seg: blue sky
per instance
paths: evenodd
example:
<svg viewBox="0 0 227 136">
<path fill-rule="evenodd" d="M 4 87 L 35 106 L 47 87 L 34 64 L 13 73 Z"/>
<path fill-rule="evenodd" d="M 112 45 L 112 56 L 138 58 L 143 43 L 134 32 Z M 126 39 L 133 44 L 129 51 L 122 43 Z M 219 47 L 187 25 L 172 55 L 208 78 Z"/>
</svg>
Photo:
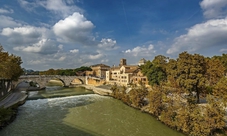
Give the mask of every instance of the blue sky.
<svg viewBox="0 0 227 136">
<path fill-rule="evenodd" d="M 191 53 L 198 53 L 207 56 L 220 55 L 227 52 L 227 0 L 139 0 L 43 0 L 0 0 L 0 42 L 6 51 L 22 57 L 23 62 L 22 67 L 27 69 L 42 70 L 65 68 L 76 68 L 82 66 L 89 66 L 94 64 L 103 63 L 111 66 L 118 65 L 121 58 L 126 58 L 128 64 L 137 64 L 140 59 L 144 58 L 152 61 L 154 57 L 160 54 L 172 58 L 176 58 L 178 54 L 184 51 Z"/>
</svg>

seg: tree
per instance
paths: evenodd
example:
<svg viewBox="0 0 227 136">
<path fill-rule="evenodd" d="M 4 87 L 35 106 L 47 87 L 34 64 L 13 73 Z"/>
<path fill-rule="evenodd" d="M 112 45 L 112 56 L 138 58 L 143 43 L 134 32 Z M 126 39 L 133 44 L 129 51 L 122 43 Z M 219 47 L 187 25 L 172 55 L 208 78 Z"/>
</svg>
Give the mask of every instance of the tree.
<svg viewBox="0 0 227 136">
<path fill-rule="evenodd" d="M 164 109 L 165 108 L 164 104 L 165 106 L 165 103 L 163 103 L 163 99 L 164 95 L 163 90 L 160 86 L 154 86 L 152 91 L 149 91 L 148 94 L 147 99 L 148 97 L 149 103 L 149 111 L 154 115 L 157 117 L 159 116 Z"/>
<path fill-rule="evenodd" d="M 21 75 L 23 74 L 23 70 L 20 65 L 22 64 L 22 62 L 21 58 L 12 54 L 7 53 L 9 52 L 4 52 L 3 48 L 4 47 L 0 46 L 0 77 L 3 78 L 14 80 L 17 80 L 20 76 Z"/>
<path fill-rule="evenodd" d="M 146 75 L 151 68 L 152 66 L 153 68 L 153 63 L 151 61 L 147 61 L 144 65 L 141 66 L 141 70 L 144 75 Z"/>
<path fill-rule="evenodd" d="M 162 81 L 165 81 L 166 79 L 166 75 L 162 68 L 158 66 L 153 65 L 149 70 L 146 75 L 148 79 L 149 83 L 149 84 L 153 86 L 154 85 L 160 85 Z"/>
<path fill-rule="evenodd" d="M 227 54 L 222 54 L 222 56 L 215 56 L 212 58 L 219 59 L 220 60 L 225 69 L 225 73 L 227 73 Z"/>
<path fill-rule="evenodd" d="M 164 63 L 161 63 L 162 61 L 156 58 L 155 62 L 154 60 L 155 64 L 151 63 L 153 62 L 148 61 L 144 64 L 146 65 L 141 66 L 142 72 L 143 74 L 147 76 L 148 80 L 150 85 L 160 85 L 161 82 L 166 80 L 167 76 L 166 78 L 166 73 L 164 69 Z"/>
<path fill-rule="evenodd" d="M 212 96 L 221 102 L 221 105 L 225 106 L 226 108 L 227 104 L 227 79 L 226 77 L 222 77 L 219 81 L 215 86 L 213 90 Z"/>
<path fill-rule="evenodd" d="M 209 59 L 211 58 L 207 58 L 206 61 L 206 66 L 207 64 L 206 69 L 207 69 L 206 72 L 206 77 L 209 85 L 208 88 L 210 91 L 211 94 L 212 90 L 212 89 L 215 84 L 224 76 L 225 72 L 224 73 L 225 69 L 221 61 L 220 60 L 213 57 L 214 58 Z"/>
<path fill-rule="evenodd" d="M 81 68 L 77 68 L 73 71 L 77 72 L 82 71 L 82 72 L 87 71 L 91 71 L 93 70 L 89 67 L 83 66 L 79 67 Z"/>
<path fill-rule="evenodd" d="M 160 67 L 163 71 L 166 71 L 166 66 L 169 59 L 169 58 L 162 55 L 157 55 L 159 56 L 155 56 L 154 60 L 152 62 L 156 67 Z"/>
<path fill-rule="evenodd" d="M 190 97 L 194 96 L 193 95 L 193 92 L 197 93 L 196 94 L 197 103 L 199 103 L 200 93 L 204 90 L 206 81 L 205 75 L 206 71 L 206 64 L 204 56 L 197 54 L 192 55 L 186 52 L 182 52 L 184 53 L 179 54 L 179 58 L 177 60 L 177 82 L 182 89 L 186 90 Z"/>
<path fill-rule="evenodd" d="M 146 105 L 145 97 L 146 97 L 148 93 L 147 89 L 146 89 L 142 86 L 140 87 L 133 87 L 129 93 L 129 96 L 130 100 L 134 106 L 140 108 Z"/>
</svg>

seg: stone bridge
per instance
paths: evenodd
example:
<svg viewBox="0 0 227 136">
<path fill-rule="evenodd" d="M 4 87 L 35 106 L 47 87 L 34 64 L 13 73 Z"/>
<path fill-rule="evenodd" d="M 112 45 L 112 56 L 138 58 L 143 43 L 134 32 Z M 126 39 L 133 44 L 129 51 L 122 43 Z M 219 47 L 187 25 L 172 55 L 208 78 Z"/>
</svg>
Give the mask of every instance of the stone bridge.
<svg viewBox="0 0 227 136">
<path fill-rule="evenodd" d="M 64 85 L 65 86 L 69 86 L 75 78 L 76 79 L 77 79 L 81 81 L 81 84 L 87 84 L 87 77 L 85 76 L 69 76 L 53 75 L 27 75 L 23 76 L 20 76 L 18 80 L 19 81 L 13 81 L 12 83 L 14 88 L 16 88 L 19 83 L 26 81 L 30 82 L 31 81 L 36 82 L 39 86 L 40 88 L 44 88 L 49 81 L 52 80 L 56 79 L 62 81 L 62 82 Z"/>
</svg>

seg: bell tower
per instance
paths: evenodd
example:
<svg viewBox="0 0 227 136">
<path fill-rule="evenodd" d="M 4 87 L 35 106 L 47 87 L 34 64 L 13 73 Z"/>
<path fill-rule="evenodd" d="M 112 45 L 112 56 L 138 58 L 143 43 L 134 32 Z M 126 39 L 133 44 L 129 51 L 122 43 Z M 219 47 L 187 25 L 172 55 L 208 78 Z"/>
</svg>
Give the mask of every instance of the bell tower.
<svg viewBox="0 0 227 136">
<path fill-rule="evenodd" d="M 122 58 L 120 61 L 119 67 L 120 66 L 127 65 L 126 60 L 127 59 Z"/>
</svg>

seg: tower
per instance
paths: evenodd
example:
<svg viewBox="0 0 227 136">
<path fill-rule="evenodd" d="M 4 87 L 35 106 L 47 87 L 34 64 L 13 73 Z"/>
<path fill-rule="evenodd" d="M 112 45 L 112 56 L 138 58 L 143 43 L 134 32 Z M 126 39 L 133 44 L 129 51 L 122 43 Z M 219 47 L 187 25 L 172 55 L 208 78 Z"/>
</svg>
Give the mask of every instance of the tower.
<svg viewBox="0 0 227 136">
<path fill-rule="evenodd" d="M 128 65 L 126 63 L 126 59 L 122 58 L 120 61 L 120 62 L 119 66 Z"/>
</svg>

